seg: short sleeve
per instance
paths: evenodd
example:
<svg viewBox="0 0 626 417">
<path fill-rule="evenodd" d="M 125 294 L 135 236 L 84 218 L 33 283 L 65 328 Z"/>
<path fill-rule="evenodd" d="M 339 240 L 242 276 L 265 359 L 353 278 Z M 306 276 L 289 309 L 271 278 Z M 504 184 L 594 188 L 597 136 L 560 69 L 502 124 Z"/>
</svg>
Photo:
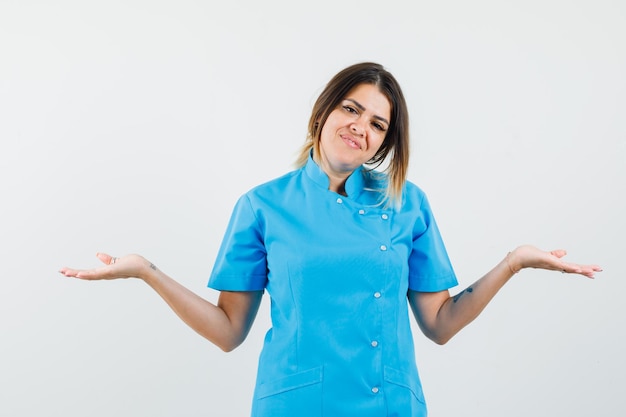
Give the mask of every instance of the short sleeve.
<svg viewBox="0 0 626 417">
<path fill-rule="evenodd" d="M 426 195 L 422 194 L 419 206 L 420 214 L 414 226 L 413 235 L 413 245 L 409 260 L 409 288 L 414 291 L 433 292 L 445 290 L 458 285 L 458 282 L 428 201 Z"/>
<path fill-rule="evenodd" d="M 267 270 L 266 251 L 259 222 L 255 214 L 247 195 L 243 195 L 236 203 L 223 239 L 208 283 L 209 287 L 219 290 L 232 291 L 255 291 L 264 289 L 267 281 Z"/>
</svg>

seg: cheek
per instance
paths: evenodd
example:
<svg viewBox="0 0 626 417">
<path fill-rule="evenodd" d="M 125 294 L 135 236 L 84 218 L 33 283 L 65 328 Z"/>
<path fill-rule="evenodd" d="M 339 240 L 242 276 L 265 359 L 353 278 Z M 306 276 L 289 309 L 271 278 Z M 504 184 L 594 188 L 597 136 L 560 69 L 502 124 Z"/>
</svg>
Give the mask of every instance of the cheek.
<svg viewBox="0 0 626 417">
<path fill-rule="evenodd" d="M 374 152 L 375 154 L 380 149 L 384 142 L 385 141 L 385 137 L 383 136 L 381 137 L 376 137 L 372 142 L 372 149 Z"/>
<path fill-rule="evenodd" d="M 321 144 L 322 143 L 325 142 L 328 136 L 328 129 L 326 125 L 322 128 L 319 138 Z"/>
<path fill-rule="evenodd" d="M 338 128 L 337 124 L 332 121 L 330 119 L 326 121 L 326 122 L 322 127 L 320 134 L 320 141 L 323 141 L 325 139 L 329 140 L 333 137 Z"/>
</svg>

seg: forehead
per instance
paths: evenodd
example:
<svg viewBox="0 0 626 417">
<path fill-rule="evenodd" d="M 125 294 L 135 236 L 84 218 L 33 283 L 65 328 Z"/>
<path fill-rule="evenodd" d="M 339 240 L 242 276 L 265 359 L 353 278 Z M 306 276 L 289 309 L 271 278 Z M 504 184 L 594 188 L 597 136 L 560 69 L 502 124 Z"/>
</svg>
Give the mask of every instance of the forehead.
<svg viewBox="0 0 626 417">
<path fill-rule="evenodd" d="M 378 86 L 371 84 L 360 84 L 350 90 L 344 99 L 356 101 L 359 104 L 367 111 L 369 111 L 378 116 L 388 119 L 390 118 L 391 110 L 391 104 L 386 95 L 382 93 Z"/>
</svg>

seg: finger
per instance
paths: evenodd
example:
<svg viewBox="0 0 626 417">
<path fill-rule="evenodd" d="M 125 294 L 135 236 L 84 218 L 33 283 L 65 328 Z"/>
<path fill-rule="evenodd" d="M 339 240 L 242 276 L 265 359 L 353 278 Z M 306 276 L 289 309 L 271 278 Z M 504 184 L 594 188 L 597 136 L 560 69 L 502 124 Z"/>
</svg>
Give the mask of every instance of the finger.
<svg viewBox="0 0 626 417">
<path fill-rule="evenodd" d="M 593 269 L 586 267 L 582 267 L 581 269 L 581 273 L 580 271 L 579 274 L 587 277 L 593 279 L 595 274 L 595 272 Z"/>
<path fill-rule="evenodd" d="M 597 265 L 588 265 L 568 264 L 564 264 L 564 268 L 562 272 L 567 273 L 572 273 L 579 274 L 585 276 L 589 278 L 594 278 L 596 272 L 601 272 L 602 268 Z"/>
<path fill-rule="evenodd" d="M 64 267 L 59 270 L 60 273 L 67 277 L 85 279 L 93 279 L 94 274 L 90 271 L 82 270 L 78 270 Z"/>
<path fill-rule="evenodd" d="M 583 270 L 579 264 L 566 263 L 565 262 L 561 264 L 561 271 L 564 273 L 581 273 L 584 271 Z"/>
<path fill-rule="evenodd" d="M 582 272 L 583 270 L 582 274 L 590 278 L 594 278 L 596 272 L 602 272 L 602 268 L 598 265 L 583 265 L 585 266 L 581 266 Z"/>
<path fill-rule="evenodd" d="M 113 262 L 115 259 L 117 259 L 112 256 L 105 253 L 100 253 L 99 251 L 96 255 L 100 261 L 107 265 L 108 265 L 115 262 Z"/>
<path fill-rule="evenodd" d="M 80 270 L 75 273 L 74 277 L 81 279 L 89 280 L 106 279 L 112 277 L 111 271 L 111 267 L 107 265 L 107 266 L 89 270 Z"/>
<path fill-rule="evenodd" d="M 64 267 L 57 271 L 67 277 L 71 277 L 74 276 L 77 271 L 67 267 Z"/>
<path fill-rule="evenodd" d="M 550 254 L 559 258 L 560 258 L 564 257 L 567 253 L 567 251 L 563 249 L 556 249 L 558 250 L 554 250 L 550 251 Z"/>
</svg>

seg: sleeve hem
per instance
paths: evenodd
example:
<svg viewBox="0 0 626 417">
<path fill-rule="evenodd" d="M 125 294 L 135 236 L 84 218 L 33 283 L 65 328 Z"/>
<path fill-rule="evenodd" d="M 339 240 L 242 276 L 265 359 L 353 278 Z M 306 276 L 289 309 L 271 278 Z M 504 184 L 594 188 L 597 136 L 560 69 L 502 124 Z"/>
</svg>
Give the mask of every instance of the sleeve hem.
<svg viewBox="0 0 626 417">
<path fill-rule="evenodd" d="M 411 276 L 409 280 L 409 289 L 413 291 L 426 292 L 436 292 L 446 290 L 454 287 L 458 285 L 457 279 L 454 273 L 448 274 L 437 277 Z"/>
<path fill-rule="evenodd" d="M 265 275 L 253 275 L 249 276 L 233 275 L 214 275 L 211 276 L 207 285 L 210 288 L 220 291 L 261 291 L 265 289 L 267 278 Z"/>
</svg>

